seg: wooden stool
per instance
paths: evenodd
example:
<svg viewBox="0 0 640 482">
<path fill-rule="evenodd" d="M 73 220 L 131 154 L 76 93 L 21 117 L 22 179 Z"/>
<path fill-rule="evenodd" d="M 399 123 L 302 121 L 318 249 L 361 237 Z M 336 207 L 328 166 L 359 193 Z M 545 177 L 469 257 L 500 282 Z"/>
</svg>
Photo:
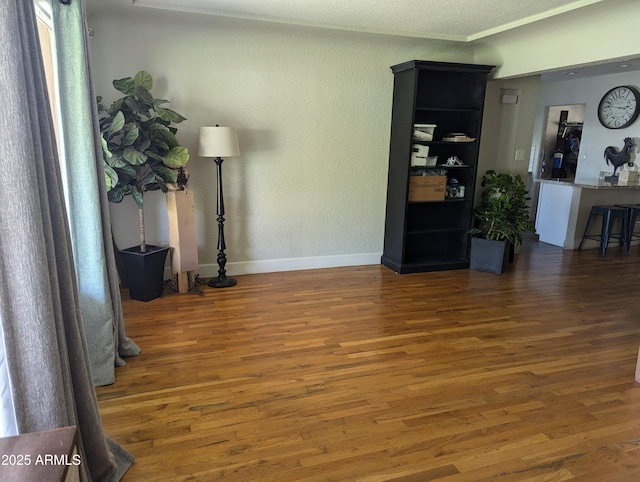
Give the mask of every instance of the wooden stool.
<svg viewBox="0 0 640 482">
<path fill-rule="evenodd" d="M 623 247 L 625 256 L 628 255 L 628 251 L 629 245 L 628 241 L 629 209 L 613 205 L 597 205 L 592 207 L 589 218 L 585 227 L 584 233 L 578 249 L 579 251 L 585 239 L 594 239 L 600 241 L 600 248 L 601 254 L 604 258 L 610 238 L 618 239 Z M 602 227 L 601 234 L 589 234 L 589 228 L 593 219 L 596 215 L 602 215 Z M 620 232 L 614 233 L 611 232 L 615 219 L 621 217 L 622 224 Z"/>
<path fill-rule="evenodd" d="M 627 240 L 627 247 L 630 247 L 631 241 L 634 239 L 640 239 L 640 232 L 636 233 L 635 231 L 635 227 L 638 216 L 640 213 L 640 204 L 621 204 L 616 206 L 624 208 L 628 210 Z"/>
</svg>

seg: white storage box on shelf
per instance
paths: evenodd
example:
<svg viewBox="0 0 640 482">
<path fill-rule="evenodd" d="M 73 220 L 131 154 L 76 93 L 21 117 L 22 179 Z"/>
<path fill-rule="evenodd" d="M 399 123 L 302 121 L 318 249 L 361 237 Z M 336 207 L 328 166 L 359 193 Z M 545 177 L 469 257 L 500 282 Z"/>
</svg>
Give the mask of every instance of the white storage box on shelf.
<svg viewBox="0 0 640 482">
<path fill-rule="evenodd" d="M 429 146 L 419 145 L 421 144 L 413 144 L 412 146 L 411 167 L 423 167 L 427 165 L 427 159 L 429 152 Z"/>
<path fill-rule="evenodd" d="M 414 124 L 413 136 L 414 140 L 423 141 L 432 141 L 433 137 L 434 131 L 437 126 L 436 124 Z"/>
<path fill-rule="evenodd" d="M 433 166 L 437 165 L 438 156 L 428 156 L 426 160 L 426 166 Z"/>
</svg>

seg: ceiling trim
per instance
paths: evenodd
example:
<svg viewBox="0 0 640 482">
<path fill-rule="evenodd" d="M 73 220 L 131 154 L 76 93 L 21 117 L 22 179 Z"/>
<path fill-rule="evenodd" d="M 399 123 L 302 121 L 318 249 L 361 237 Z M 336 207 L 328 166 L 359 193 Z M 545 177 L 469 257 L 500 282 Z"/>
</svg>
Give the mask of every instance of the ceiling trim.
<svg viewBox="0 0 640 482">
<path fill-rule="evenodd" d="M 509 30 L 524 26 L 529 24 L 565 13 L 597 3 L 601 2 L 603 0 L 580 0 L 577 2 L 563 6 L 538 14 L 534 15 L 505 24 L 492 29 L 489 29 L 467 37 L 466 42 L 477 40 Z"/>
<path fill-rule="evenodd" d="M 443 34 L 435 34 L 428 32 L 422 32 L 364 27 L 320 22 L 266 15 L 237 12 L 191 6 L 174 0 L 131 0 L 133 6 L 216 16 L 303 26 L 356 32 L 438 40 L 460 42 L 467 43 L 542 20 L 603 1 L 604 0 L 578 0 L 567 5 L 511 22 L 467 36 L 463 35 Z"/>
<path fill-rule="evenodd" d="M 464 36 L 450 35 L 434 35 L 425 33 L 423 36 L 418 32 L 371 28 L 360 27 L 351 25 L 330 24 L 328 23 L 308 21 L 298 19 L 245 13 L 224 11 L 215 9 L 209 9 L 194 7 L 186 5 L 176 5 L 175 2 L 165 2 L 161 0 L 133 0 L 134 6 L 190 13 L 203 14 L 215 16 L 267 22 L 310 27 L 357 32 L 361 33 L 380 34 L 416 38 L 463 42 L 468 42 L 468 37 Z"/>
</svg>

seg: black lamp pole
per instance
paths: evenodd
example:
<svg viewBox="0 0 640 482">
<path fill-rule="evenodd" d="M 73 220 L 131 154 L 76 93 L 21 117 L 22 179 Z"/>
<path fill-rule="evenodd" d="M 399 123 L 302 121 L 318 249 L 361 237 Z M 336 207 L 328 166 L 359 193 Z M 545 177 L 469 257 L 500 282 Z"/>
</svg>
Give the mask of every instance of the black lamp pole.
<svg viewBox="0 0 640 482">
<path fill-rule="evenodd" d="M 226 262 L 226 256 L 225 252 L 226 246 L 224 234 L 224 213 L 225 215 L 222 178 L 222 167 L 223 159 L 217 156 L 214 160 L 217 167 L 217 211 L 218 233 L 218 239 L 217 248 L 218 250 L 217 261 L 219 268 L 217 278 L 211 278 L 208 283 L 208 286 L 220 288 L 235 286 L 237 282 L 235 278 L 227 276 L 225 268 Z"/>
<path fill-rule="evenodd" d="M 217 209 L 218 239 L 217 248 L 218 250 L 217 261 L 219 268 L 217 278 L 212 278 L 207 282 L 208 286 L 218 288 L 222 288 L 234 286 L 238 283 L 235 278 L 227 276 L 225 267 L 227 262 L 225 253 L 226 247 L 224 232 L 224 217 L 225 213 L 223 192 L 222 169 L 223 157 L 238 156 L 240 153 L 236 128 L 232 127 L 220 127 L 217 123 L 215 127 L 206 126 L 200 127 L 199 134 L 199 156 L 213 158 L 217 167 Z"/>
</svg>

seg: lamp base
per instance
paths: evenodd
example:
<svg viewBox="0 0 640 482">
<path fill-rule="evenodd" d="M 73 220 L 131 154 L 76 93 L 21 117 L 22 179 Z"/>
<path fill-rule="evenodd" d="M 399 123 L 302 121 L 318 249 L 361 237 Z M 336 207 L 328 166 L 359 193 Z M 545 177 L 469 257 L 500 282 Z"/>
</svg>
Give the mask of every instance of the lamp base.
<svg viewBox="0 0 640 482">
<path fill-rule="evenodd" d="M 226 277 L 218 277 L 212 278 L 208 281 L 207 285 L 211 287 L 220 288 L 224 288 L 233 286 L 237 284 L 237 280 L 232 277 L 224 276 Z"/>
</svg>

